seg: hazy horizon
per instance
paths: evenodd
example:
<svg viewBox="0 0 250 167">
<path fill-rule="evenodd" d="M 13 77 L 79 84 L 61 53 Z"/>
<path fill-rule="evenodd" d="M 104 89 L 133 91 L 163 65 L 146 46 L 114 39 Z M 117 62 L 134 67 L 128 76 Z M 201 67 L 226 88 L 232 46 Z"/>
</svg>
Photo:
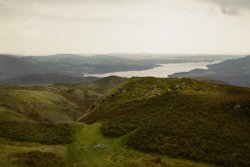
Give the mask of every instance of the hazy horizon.
<svg viewBox="0 0 250 167">
<path fill-rule="evenodd" d="M 29 54 L 13 53 L 9 52 L 11 53 L 0 53 L 0 57 L 1 55 L 16 56 L 26 57 L 39 56 L 58 56 L 71 55 L 87 57 L 96 56 L 109 56 L 127 58 L 125 57 L 138 56 L 135 58 L 140 58 L 140 56 L 143 58 L 150 57 L 155 58 L 172 58 L 177 57 L 175 58 L 182 57 L 206 57 L 210 56 L 215 57 L 224 57 L 222 56 L 229 57 L 243 57 L 248 56 L 250 55 L 250 51 L 249 53 L 238 53 L 212 54 L 197 54 L 199 53 L 194 54 L 190 54 L 172 53 L 124 53 L 100 53 L 60 53 L 42 54 Z"/>
</svg>

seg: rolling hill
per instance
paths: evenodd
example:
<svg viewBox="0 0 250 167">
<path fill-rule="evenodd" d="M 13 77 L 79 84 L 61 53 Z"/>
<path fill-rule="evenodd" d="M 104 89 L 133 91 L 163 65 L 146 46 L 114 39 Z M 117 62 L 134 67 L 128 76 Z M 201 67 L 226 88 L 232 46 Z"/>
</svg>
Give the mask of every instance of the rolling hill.
<svg viewBox="0 0 250 167">
<path fill-rule="evenodd" d="M 249 166 L 250 144 L 250 113 L 250 89 L 220 84 L 203 82 L 190 79 L 182 79 L 174 78 L 164 79 L 147 77 L 143 78 L 133 78 L 129 79 L 113 76 L 81 84 L 60 83 L 48 86 L 32 86 L 28 87 L 14 86 L 0 86 L 0 166 L 7 167 L 106 167 L 114 166 L 119 167 L 214 167 L 225 166 L 234 167 Z"/>
<path fill-rule="evenodd" d="M 122 82 L 126 78 L 108 77 L 110 78 L 101 79 L 95 82 L 76 84 L 60 83 L 48 86 L 34 86 L 30 87 L 12 86 L 0 86 L 0 145 L 1 149 L 0 154 L 0 167 L 64 167 L 67 161 L 67 146 L 75 140 L 75 125 L 75 121 L 97 103 L 100 98 L 115 84 Z M 74 162 L 70 166 L 74 167 Z"/>
<path fill-rule="evenodd" d="M 125 142 L 128 147 L 147 152 L 152 152 L 173 157 L 206 162 L 217 165 L 226 167 L 231 166 L 250 166 L 250 127 L 250 89 L 224 85 L 220 85 L 187 79 L 176 79 L 172 78 L 168 79 L 148 78 L 132 78 L 112 90 L 112 92 L 105 96 L 95 109 L 92 110 L 90 114 L 80 120 L 87 123 L 102 122 L 101 133 L 107 137 L 118 137 L 126 135 L 128 136 Z"/>
<path fill-rule="evenodd" d="M 77 84 L 68 83 L 60 83 L 49 86 L 42 87 L 42 86 L 25 87 L 17 86 L 0 86 L 0 109 L 2 116 L 6 114 L 5 119 L 8 114 L 10 119 L 14 119 L 13 117 L 17 117 L 15 119 L 28 119 L 39 122 L 47 121 L 52 122 L 58 122 L 71 121 L 75 120 L 86 112 L 93 105 L 115 84 L 122 82 L 126 78 L 120 78 L 112 76 L 107 78 L 97 80 L 97 82 L 95 78 L 89 78 L 90 82 L 93 79 L 93 81 L 91 82 Z M 51 76 L 54 78 L 54 75 Z"/>
</svg>

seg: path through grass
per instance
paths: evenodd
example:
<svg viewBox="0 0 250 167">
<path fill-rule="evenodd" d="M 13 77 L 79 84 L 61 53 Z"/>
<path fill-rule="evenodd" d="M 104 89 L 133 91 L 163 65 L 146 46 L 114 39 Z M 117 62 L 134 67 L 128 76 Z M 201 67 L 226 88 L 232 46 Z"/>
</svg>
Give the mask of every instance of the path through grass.
<svg viewBox="0 0 250 167">
<path fill-rule="evenodd" d="M 127 148 L 124 143 L 126 136 L 121 137 L 112 139 L 108 138 L 104 138 L 99 131 L 101 125 L 100 123 L 96 123 L 92 125 L 87 125 L 79 123 L 78 125 L 77 123 L 76 141 L 70 145 L 69 145 L 67 154 L 68 158 L 67 166 L 72 167 L 213 167 L 210 165 L 183 160 L 168 158 L 170 157 L 149 154 L 143 153 Z"/>
</svg>

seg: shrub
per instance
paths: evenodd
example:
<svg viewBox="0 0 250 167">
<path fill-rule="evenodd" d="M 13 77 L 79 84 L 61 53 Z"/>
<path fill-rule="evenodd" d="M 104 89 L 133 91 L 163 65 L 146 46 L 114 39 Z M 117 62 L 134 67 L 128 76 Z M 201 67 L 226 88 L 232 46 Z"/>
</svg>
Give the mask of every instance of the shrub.
<svg viewBox="0 0 250 167">
<path fill-rule="evenodd" d="M 133 78 L 125 84 L 119 89 L 127 90 L 125 92 L 116 90 L 114 94 L 109 96 L 100 103 L 97 108 L 82 120 L 88 123 L 99 121 L 105 121 L 101 132 L 106 136 L 116 137 L 126 134 L 135 128 L 138 128 L 135 132 L 130 134 L 127 140 L 127 145 L 132 148 L 137 149 L 142 151 L 153 152 L 179 158 L 184 158 L 198 161 L 202 161 L 228 167 L 233 167 L 250 166 L 250 104 L 250 89 L 223 85 L 219 85 L 206 83 L 188 79 L 168 79 L 146 78 Z M 113 97 L 111 101 L 109 97 Z"/>
<path fill-rule="evenodd" d="M 134 123 L 127 122 L 121 119 L 116 119 L 118 120 L 111 121 L 103 124 L 102 129 L 101 127 L 101 132 L 104 136 L 109 137 L 116 137 L 120 136 L 125 135 L 131 131 L 137 128 L 137 125 Z"/>
<path fill-rule="evenodd" d="M 43 144 L 66 144 L 71 143 L 74 139 L 74 129 L 73 125 L 69 124 L 40 124 L 36 123 L 8 122 L 0 122 L 0 137 L 2 137 L 10 139 L 16 141 L 37 142 Z"/>
<path fill-rule="evenodd" d="M 16 159 L 12 162 L 15 164 L 22 164 L 22 166 L 33 167 L 64 167 L 64 161 L 62 157 L 60 157 L 54 153 L 50 152 L 32 151 L 28 152 L 16 153 L 11 156 Z"/>
</svg>

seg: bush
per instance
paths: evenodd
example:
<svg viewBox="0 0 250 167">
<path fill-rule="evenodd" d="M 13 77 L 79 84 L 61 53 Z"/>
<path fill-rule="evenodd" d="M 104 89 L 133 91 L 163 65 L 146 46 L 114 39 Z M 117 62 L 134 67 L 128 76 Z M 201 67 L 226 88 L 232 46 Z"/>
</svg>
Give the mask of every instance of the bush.
<svg viewBox="0 0 250 167">
<path fill-rule="evenodd" d="M 250 94 L 250 89 L 230 86 L 205 83 L 188 79 L 168 79 L 146 78 L 133 78 L 120 88 L 127 91 L 114 91 L 115 93 L 107 97 L 97 106 L 97 108 L 82 120 L 88 123 L 99 121 L 105 121 L 101 132 L 106 136 L 116 137 L 126 134 L 135 128 L 138 128 L 135 132 L 130 134 L 127 140 L 127 144 L 129 147 L 143 151 L 159 153 L 177 158 L 182 158 L 210 163 L 228 167 L 235 167 L 250 166 Z M 111 101 L 109 97 L 113 97 Z"/>
<path fill-rule="evenodd" d="M 73 125 L 69 124 L 44 124 L 32 123 L 12 122 L 0 122 L 0 137 L 2 137 L 10 139 L 15 141 L 36 142 L 43 144 L 50 144 L 48 145 L 57 144 L 66 144 L 71 143 L 74 139 L 74 129 Z"/>
<path fill-rule="evenodd" d="M 14 153 L 16 154 L 12 155 L 16 160 L 12 162 L 15 164 L 21 165 L 26 167 L 65 167 L 64 162 L 62 157 L 60 157 L 54 153 L 49 152 L 33 151 L 29 151 L 31 152 Z"/>
<path fill-rule="evenodd" d="M 121 119 L 116 119 L 118 120 L 111 121 L 103 124 L 102 129 L 101 127 L 101 132 L 104 136 L 109 137 L 116 137 L 120 136 L 125 135 L 131 131 L 137 128 L 137 125 L 135 123 L 125 122 Z"/>
</svg>

